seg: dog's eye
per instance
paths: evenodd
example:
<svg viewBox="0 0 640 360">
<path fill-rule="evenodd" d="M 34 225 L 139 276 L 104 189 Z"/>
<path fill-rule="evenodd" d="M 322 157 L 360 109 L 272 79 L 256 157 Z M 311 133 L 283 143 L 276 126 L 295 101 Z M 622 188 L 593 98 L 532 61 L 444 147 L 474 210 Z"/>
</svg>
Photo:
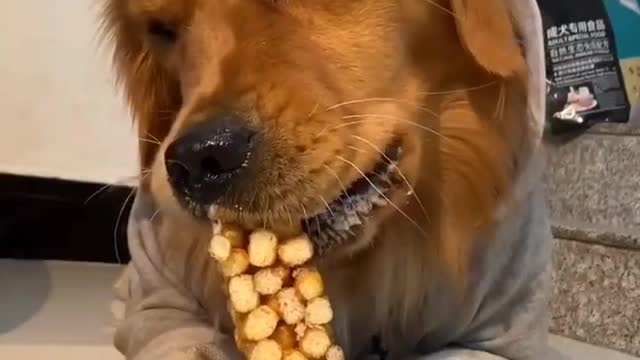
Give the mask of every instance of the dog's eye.
<svg viewBox="0 0 640 360">
<path fill-rule="evenodd" d="M 151 20 L 147 26 L 147 30 L 148 34 L 157 40 L 167 43 L 171 43 L 175 42 L 177 37 L 177 33 L 175 27 L 161 21 L 157 20 Z"/>
</svg>

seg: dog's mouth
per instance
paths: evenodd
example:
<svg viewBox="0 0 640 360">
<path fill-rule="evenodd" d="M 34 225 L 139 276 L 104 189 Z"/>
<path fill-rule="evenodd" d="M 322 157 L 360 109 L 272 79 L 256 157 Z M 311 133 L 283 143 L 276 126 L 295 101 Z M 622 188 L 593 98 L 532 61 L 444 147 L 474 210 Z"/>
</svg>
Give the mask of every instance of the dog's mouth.
<svg viewBox="0 0 640 360">
<path fill-rule="evenodd" d="M 359 178 L 316 213 L 301 221 L 302 228 L 314 244 L 316 254 L 321 256 L 343 245 L 348 245 L 357 239 L 370 219 L 375 216 L 377 210 L 391 204 L 392 191 L 406 180 L 400 177 L 398 169 L 403 149 L 400 141 L 396 140 L 391 143 L 381 155 L 373 169 Z M 216 204 L 205 208 L 186 202 L 186 206 L 198 217 L 206 217 L 210 219 L 215 219 L 220 208 Z"/>
<path fill-rule="evenodd" d="M 396 141 L 389 145 L 372 171 L 362 176 L 332 201 L 328 205 L 323 211 L 303 221 L 303 228 L 315 245 L 317 254 L 321 255 L 338 246 L 348 243 L 357 237 L 362 228 L 377 209 L 389 205 L 390 192 L 398 182 L 395 171 L 402 154 L 402 148 L 400 143 Z"/>
</svg>

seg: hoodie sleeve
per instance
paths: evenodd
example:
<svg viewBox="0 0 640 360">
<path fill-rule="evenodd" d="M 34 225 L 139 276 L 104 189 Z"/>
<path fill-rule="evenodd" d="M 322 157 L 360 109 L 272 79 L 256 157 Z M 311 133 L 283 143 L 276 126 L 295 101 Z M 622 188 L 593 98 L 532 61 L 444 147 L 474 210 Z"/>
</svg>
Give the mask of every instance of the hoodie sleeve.
<svg viewBox="0 0 640 360">
<path fill-rule="evenodd" d="M 116 297 L 125 304 L 125 315 L 116 328 L 115 343 L 117 349 L 129 360 L 174 360 L 191 359 L 234 360 L 238 358 L 233 339 L 221 331 L 221 314 L 211 314 L 202 307 L 201 303 L 215 304 L 216 299 L 202 290 L 190 284 L 211 284 L 209 293 L 218 294 L 212 287 L 218 285 L 215 273 L 208 260 L 206 246 L 197 236 L 172 233 L 170 225 L 162 224 L 162 219 L 156 214 L 150 200 L 139 194 L 135 201 L 129 221 L 128 236 L 131 260 L 116 288 Z M 170 248 L 167 237 L 181 236 L 172 240 Z M 219 306 L 212 308 L 225 309 Z"/>
</svg>

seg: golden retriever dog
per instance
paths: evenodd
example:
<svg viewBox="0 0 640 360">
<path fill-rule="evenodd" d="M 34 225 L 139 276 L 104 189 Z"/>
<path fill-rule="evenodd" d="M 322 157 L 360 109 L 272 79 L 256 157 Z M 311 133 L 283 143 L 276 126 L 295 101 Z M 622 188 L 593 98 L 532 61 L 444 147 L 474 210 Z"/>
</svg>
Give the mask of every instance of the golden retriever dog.
<svg viewBox="0 0 640 360">
<path fill-rule="evenodd" d="M 127 310 L 118 327 L 114 343 L 127 359 L 238 359 L 217 269 L 206 253 L 211 231 L 209 216 L 240 223 L 249 228 L 267 227 L 285 235 L 306 232 L 313 242 L 335 311 L 332 325 L 348 359 L 549 359 L 546 346 L 550 237 L 540 178 L 540 128 L 543 94 L 539 13 L 532 0 L 105 0 L 104 24 L 106 33 L 115 46 L 115 66 L 139 129 L 141 180 L 129 224 L 129 244 L 133 258 L 116 289 Z"/>
</svg>

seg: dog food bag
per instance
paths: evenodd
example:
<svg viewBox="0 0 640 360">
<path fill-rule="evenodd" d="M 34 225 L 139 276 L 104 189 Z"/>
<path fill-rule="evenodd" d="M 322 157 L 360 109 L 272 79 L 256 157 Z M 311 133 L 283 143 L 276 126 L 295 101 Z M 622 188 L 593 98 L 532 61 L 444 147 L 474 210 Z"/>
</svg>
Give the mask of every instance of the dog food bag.
<svg viewBox="0 0 640 360">
<path fill-rule="evenodd" d="M 548 87 L 547 99 L 548 123 L 552 133 L 603 122 L 625 123 L 629 121 L 631 112 L 639 113 L 640 107 L 640 0 L 538 0 L 543 19 Z"/>
<path fill-rule="evenodd" d="M 314 254 L 312 242 L 304 235 L 280 241 L 274 233 L 263 229 L 249 233 L 235 225 L 215 222 L 209 249 L 210 255 L 218 262 L 220 271 L 224 278 L 229 310 L 235 325 L 235 336 L 238 347 L 250 360 L 300 360 L 311 359 L 344 360 L 343 350 L 334 343 L 330 328 L 333 312 L 329 299 L 325 296 L 322 276 L 310 263 Z"/>
</svg>

